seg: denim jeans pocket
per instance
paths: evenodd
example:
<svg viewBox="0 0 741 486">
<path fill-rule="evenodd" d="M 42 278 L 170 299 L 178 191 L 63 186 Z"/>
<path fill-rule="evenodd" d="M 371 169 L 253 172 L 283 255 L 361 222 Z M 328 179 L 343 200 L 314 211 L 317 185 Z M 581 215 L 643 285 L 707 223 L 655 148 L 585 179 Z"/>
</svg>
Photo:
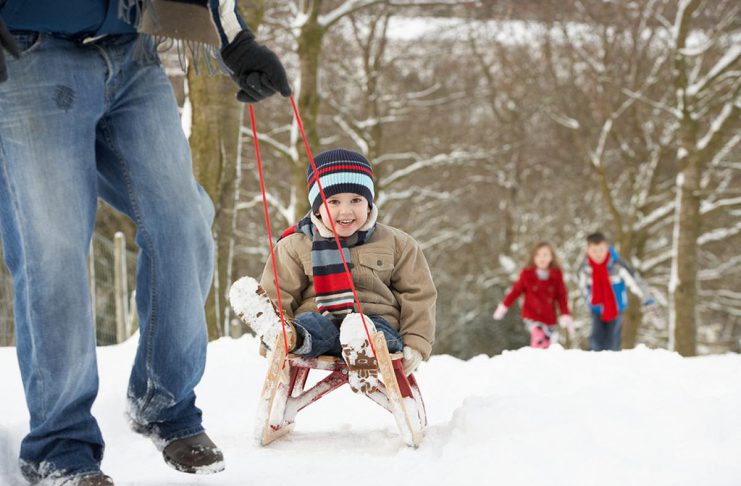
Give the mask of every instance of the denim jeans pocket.
<svg viewBox="0 0 741 486">
<path fill-rule="evenodd" d="M 14 32 L 13 36 L 20 50 L 22 55 L 32 51 L 38 48 L 42 41 L 43 37 L 42 33 L 36 32 Z M 10 59 L 13 59 L 12 56 L 9 56 Z"/>
</svg>

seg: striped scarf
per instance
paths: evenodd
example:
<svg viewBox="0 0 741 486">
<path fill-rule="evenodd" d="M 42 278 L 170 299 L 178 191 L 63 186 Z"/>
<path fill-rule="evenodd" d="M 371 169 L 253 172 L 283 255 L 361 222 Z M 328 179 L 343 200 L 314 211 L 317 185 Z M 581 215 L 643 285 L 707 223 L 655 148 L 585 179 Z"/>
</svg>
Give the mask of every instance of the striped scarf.
<svg viewBox="0 0 741 486">
<path fill-rule="evenodd" d="M 327 228 L 319 218 L 310 213 L 295 225 L 282 232 L 280 239 L 295 233 L 302 233 L 312 238 L 311 256 L 313 271 L 313 281 L 315 293 L 315 302 L 319 313 L 329 316 L 337 320 L 354 311 L 354 300 L 351 285 L 345 272 L 341 257 L 332 233 L 331 229 Z M 354 268 L 350 256 L 350 248 L 366 243 L 374 231 L 377 217 L 377 209 L 374 205 L 365 226 L 347 238 L 339 238 L 343 253 L 349 269 Z"/>
</svg>

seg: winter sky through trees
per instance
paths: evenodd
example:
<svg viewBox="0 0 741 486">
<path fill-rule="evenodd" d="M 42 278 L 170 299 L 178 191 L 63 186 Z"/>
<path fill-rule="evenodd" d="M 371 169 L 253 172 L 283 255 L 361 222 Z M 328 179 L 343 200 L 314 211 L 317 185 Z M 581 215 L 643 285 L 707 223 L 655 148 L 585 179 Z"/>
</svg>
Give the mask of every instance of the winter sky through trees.
<svg viewBox="0 0 741 486">
<path fill-rule="evenodd" d="M 412 0 L 290 1 L 241 1 L 244 15 L 263 42 L 275 48 L 287 66 L 314 153 L 338 146 L 362 152 L 375 164 L 381 221 L 400 227 L 422 242 L 439 290 L 437 352 L 469 357 L 480 353 L 494 354 L 528 343 L 517 312 L 496 324 L 489 318 L 535 243 L 544 239 L 553 243 L 563 264 L 578 329 L 576 342 L 562 342 L 569 347 L 585 347 L 590 328 L 574 272 L 584 254 L 584 235 L 600 229 L 615 243 L 622 256 L 642 273 L 657 296 L 663 314 L 658 318 L 643 316 L 636 300 L 625 316 L 623 344 L 675 349 L 686 355 L 741 350 L 741 168 L 740 161 L 741 19 L 739 3 L 729 0 L 652 0 L 643 2 L 527 0 L 460 2 Z M 228 78 L 189 74 L 185 79 L 172 70 L 174 83 L 184 102 L 184 122 L 193 150 L 195 171 L 217 207 L 218 269 L 208 307 L 210 337 L 243 333 L 225 298 L 230 284 L 242 275 L 258 276 L 268 254 L 250 128 Z M 287 100 L 275 98 L 256 106 L 257 122 L 265 165 L 274 236 L 306 212 L 305 175 L 308 162 Z M 97 230 L 106 237 L 123 228 L 134 251 L 131 223 L 103 208 Z"/>
</svg>

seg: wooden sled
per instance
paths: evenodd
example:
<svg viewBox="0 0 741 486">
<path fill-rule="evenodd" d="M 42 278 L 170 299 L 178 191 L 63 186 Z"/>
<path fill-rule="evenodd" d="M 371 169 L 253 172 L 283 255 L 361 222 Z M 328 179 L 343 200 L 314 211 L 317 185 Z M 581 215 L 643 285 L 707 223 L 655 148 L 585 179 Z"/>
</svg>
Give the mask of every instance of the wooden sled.
<svg viewBox="0 0 741 486">
<path fill-rule="evenodd" d="M 348 372 L 344 359 L 331 356 L 307 358 L 290 354 L 286 357 L 282 334 L 277 340 L 272 352 L 266 353 L 270 363 L 260 396 L 255 425 L 255 437 L 260 445 L 265 446 L 293 430 L 296 414 L 309 405 L 348 382 Z M 383 334 L 379 332 L 372 336 L 379 364 L 380 383 L 377 390 L 365 395 L 393 414 L 404 442 L 411 447 L 417 448 L 422 441 L 427 424 L 426 411 L 418 385 L 412 373 L 407 377 L 403 374 L 402 353 L 390 355 Z M 304 389 L 310 370 L 323 370 L 331 373 L 309 389 Z"/>
</svg>

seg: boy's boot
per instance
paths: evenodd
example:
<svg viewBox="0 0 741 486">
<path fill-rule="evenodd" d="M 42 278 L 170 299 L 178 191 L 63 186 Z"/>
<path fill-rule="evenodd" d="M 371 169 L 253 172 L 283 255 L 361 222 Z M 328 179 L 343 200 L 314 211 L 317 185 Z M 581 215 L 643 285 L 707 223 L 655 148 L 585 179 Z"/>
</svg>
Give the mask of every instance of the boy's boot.
<svg viewBox="0 0 741 486">
<path fill-rule="evenodd" d="M 229 293 L 229 299 L 232 307 L 241 320 L 254 331 L 256 335 L 261 337 L 264 345 L 271 349 L 276 342 L 277 338 L 283 334 L 282 326 L 278 309 L 268 297 L 265 290 L 260 286 L 256 280 L 250 277 L 243 277 L 233 284 Z M 285 318 L 288 347 L 289 352 L 296 347 L 297 336 L 295 327 L 290 319 Z"/>
<path fill-rule="evenodd" d="M 181 472 L 196 474 L 206 474 L 215 473 L 225 470 L 225 465 L 222 452 L 211 440 L 204 432 L 197 435 L 176 440 L 167 445 L 163 450 L 163 457 L 166 463 Z"/>
<path fill-rule="evenodd" d="M 378 363 L 367 336 L 361 315 L 353 312 L 342 321 L 340 328 L 340 341 L 343 356 L 348 368 L 348 382 L 354 392 L 361 392 L 367 394 L 374 392 L 378 386 Z M 376 331 L 374 324 L 366 315 L 365 320 L 370 336 L 374 335 Z"/>
</svg>

